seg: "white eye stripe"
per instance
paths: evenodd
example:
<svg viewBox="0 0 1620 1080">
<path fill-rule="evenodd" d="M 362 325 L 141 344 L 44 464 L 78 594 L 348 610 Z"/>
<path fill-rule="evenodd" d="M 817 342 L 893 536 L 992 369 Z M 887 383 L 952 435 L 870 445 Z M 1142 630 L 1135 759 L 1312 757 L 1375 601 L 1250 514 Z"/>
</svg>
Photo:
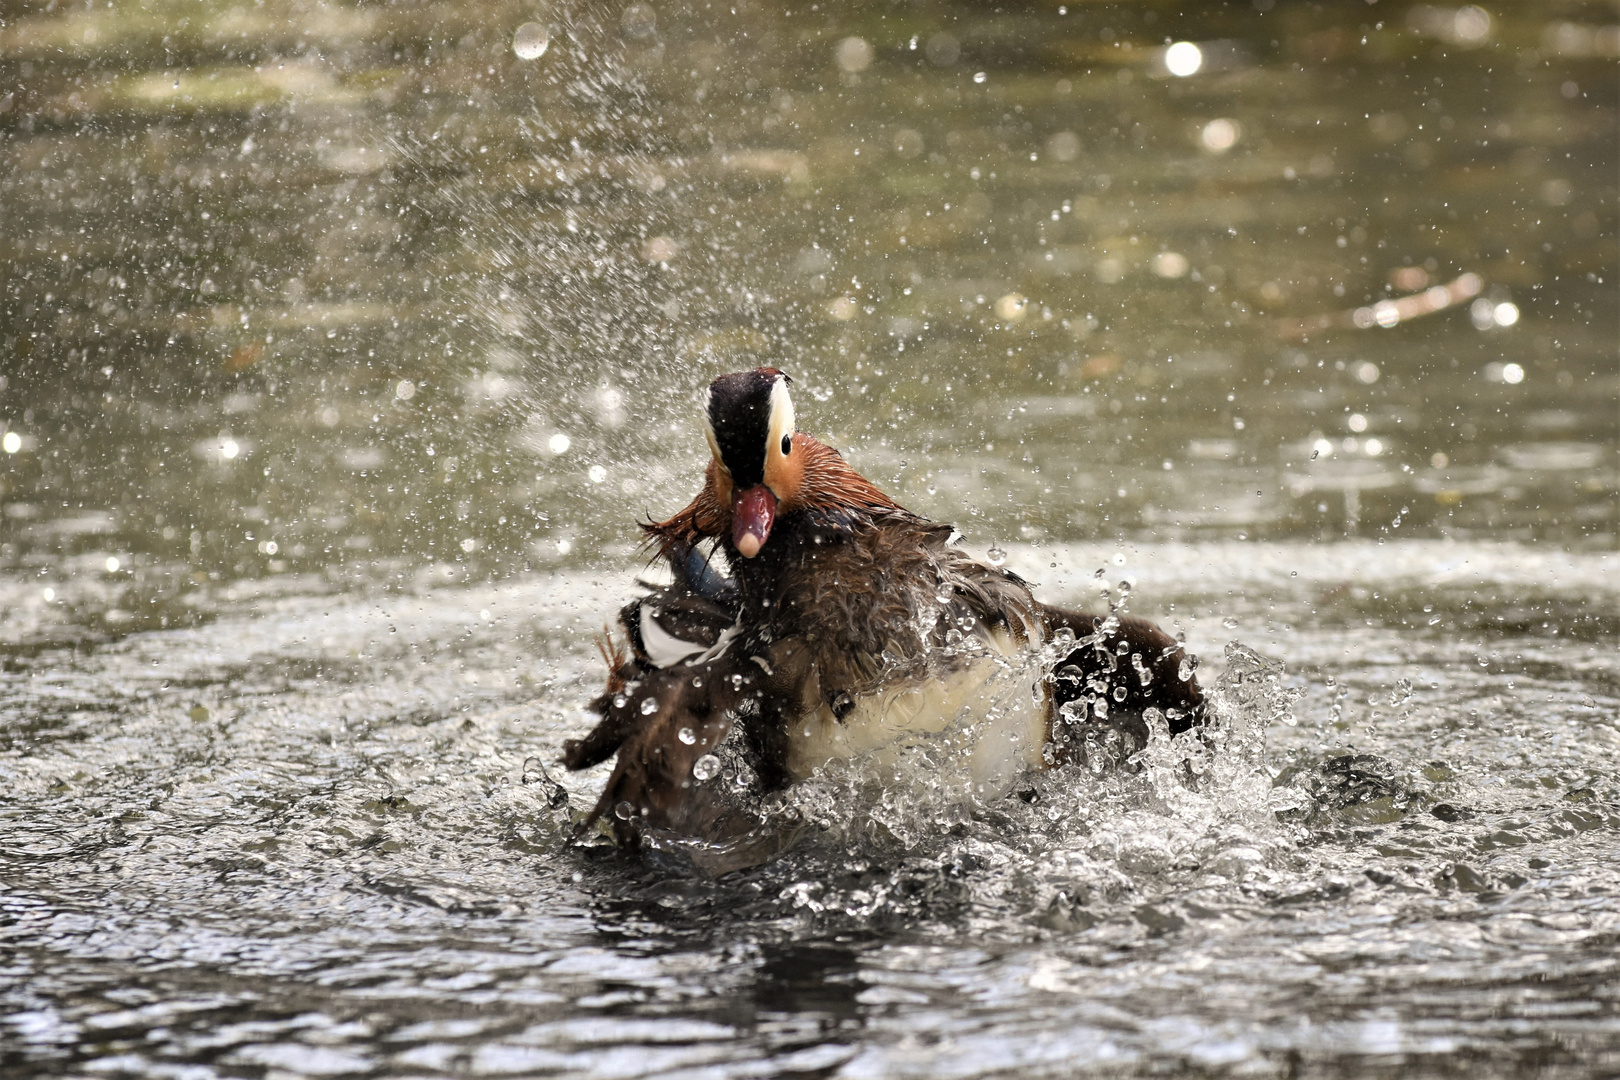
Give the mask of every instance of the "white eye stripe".
<svg viewBox="0 0 1620 1080">
<path fill-rule="evenodd" d="M 785 378 L 778 378 L 772 386 L 771 395 L 771 412 L 769 428 L 768 445 L 771 451 L 781 453 L 780 445 L 784 438 L 790 438 L 796 430 L 796 419 L 793 405 Z"/>
</svg>

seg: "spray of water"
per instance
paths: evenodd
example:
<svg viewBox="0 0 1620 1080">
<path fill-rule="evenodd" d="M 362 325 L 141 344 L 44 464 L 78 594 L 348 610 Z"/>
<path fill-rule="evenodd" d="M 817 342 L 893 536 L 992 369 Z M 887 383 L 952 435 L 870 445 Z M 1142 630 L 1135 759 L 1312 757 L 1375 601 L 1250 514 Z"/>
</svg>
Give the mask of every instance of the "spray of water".
<svg viewBox="0 0 1620 1080">
<path fill-rule="evenodd" d="M 1289 685 L 1283 665 L 1235 641 L 1227 648 L 1224 669 L 1208 690 L 1209 722 L 1199 730 L 1171 737 L 1164 717 L 1149 709 L 1145 747 L 1098 738 L 1069 761 L 1019 778 L 1010 793 L 983 789 L 972 773 L 972 725 L 1044 692 L 1056 664 L 1075 644 L 1069 639 L 999 661 L 976 713 L 938 732 L 918 733 L 867 757 L 833 763 L 767 802 L 761 813 L 767 826 L 742 854 L 786 853 L 773 863 L 743 872 L 750 891 L 767 893 L 759 915 L 862 926 L 908 924 L 976 910 L 1001 924 L 1060 930 L 1082 929 L 1176 891 L 1266 881 L 1280 872 L 1297 843 L 1297 829 L 1280 818 L 1307 797 L 1292 786 L 1276 787 L 1266 752 L 1266 732 L 1275 724 L 1291 725 L 1300 690 Z M 660 847 L 701 868 L 721 866 L 739 851 L 680 840 Z"/>
</svg>

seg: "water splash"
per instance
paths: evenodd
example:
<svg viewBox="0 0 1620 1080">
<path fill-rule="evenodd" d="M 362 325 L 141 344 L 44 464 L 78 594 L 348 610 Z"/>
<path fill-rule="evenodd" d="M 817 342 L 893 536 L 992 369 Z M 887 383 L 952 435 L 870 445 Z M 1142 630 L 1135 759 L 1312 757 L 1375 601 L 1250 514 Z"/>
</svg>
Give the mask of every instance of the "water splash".
<svg viewBox="0 0 1620 1080">
<path fill-rule="evenodd" d="M 1208 692 L 1209 722 L 1201 729 L 1172 737 L 1164 714 L 1146 710 L 1147 745 L 1136 746 L 1118 729 L 1092 724 L 1073 761 L 1023 776 L 1004 798 L 974 787 L 968 760 L 972 744 L 960 728 L 914 738 L 881 759 L 838 762 L 777 797 L 766 812 L 803 829 L 797 848 L 776 866 L 759 872 L 773 879 L 793 879 L 780 890 L 779 903 L 819 923 L 849 919 L 918 918 L 964 904 L 990 912 L 1022 911 L 1025 926 L 1077 930 L 1130 912 L 1175 889 L 1244 881 L 1273 874 L 1297 843 L 1295 828 L 1277 818 L 1304 798 L 1295 787 L 1276 788 L 1266 759 L 1266 732 L 1275 724 L 1291 724 L 1300 689 L 1287 685 L 1284 665 L 1236 642 L 1228 647 L 1225 668 Z M 986 712 L 1015 705 L 1075 643 L 1071 640 L 1004 662 Z M 974 870 L 967 896 L 958 886 L 965 867 Z"/>
</svg>

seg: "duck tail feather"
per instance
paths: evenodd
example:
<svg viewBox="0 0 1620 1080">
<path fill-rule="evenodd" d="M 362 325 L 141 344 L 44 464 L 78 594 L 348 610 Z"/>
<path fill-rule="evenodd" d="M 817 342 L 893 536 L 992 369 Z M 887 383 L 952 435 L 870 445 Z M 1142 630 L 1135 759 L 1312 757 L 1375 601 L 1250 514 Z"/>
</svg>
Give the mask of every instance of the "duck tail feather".
<svg viewBox="0 0 1620 1080">
<path fill-rule="evenodd" d="M 616 639 L 609 624 L 604 624 L 602 632 L 594 637 L 594 643 L 598 651 L 609 671 L 609 677 L 607 693 L 612 694 L 622 689 L 625 682 L 624 669 L 630 658 L 627 647 Z"/>
<path fill-rule="evenodd" d="M 614 698 L 623 692 L 636 670 L 626 646 L 619 641 L 608 627 L 604 627 L 603 632 L 594 639 L 598 651 L 608 668 L 608 677 L 605 691 L 586 707 L 601 716 L 601 721 L 583 738 L 566 740 L 563 745 L 563 763 L 571 772 L 589 768 L 606 760 L 616 752 L 633 730 L 633 717 L 613 707 Z"/>
</svg>

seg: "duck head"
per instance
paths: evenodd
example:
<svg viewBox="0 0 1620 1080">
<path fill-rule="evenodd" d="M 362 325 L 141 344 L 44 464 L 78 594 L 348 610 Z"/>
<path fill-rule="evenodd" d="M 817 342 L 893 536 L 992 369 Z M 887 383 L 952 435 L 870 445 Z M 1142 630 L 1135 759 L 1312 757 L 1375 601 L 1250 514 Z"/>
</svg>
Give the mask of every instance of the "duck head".
<svg viewBox="0 0 1620 1080">
<path fill-rule="evenodd" d="M 778 514 L 793 507 L 804 475 L 802 448 L 796 445 L 794 408 L 788 390 L 791 380 L 776 368 L 764 367 L 723 375 L 712 381 L 702 400 L 707 439 L 713 454 L 716 495 L 729 509 L 729 534 L 733 548 L 745 558 L 754 558 L 766 543 Z"/>
</svg>

